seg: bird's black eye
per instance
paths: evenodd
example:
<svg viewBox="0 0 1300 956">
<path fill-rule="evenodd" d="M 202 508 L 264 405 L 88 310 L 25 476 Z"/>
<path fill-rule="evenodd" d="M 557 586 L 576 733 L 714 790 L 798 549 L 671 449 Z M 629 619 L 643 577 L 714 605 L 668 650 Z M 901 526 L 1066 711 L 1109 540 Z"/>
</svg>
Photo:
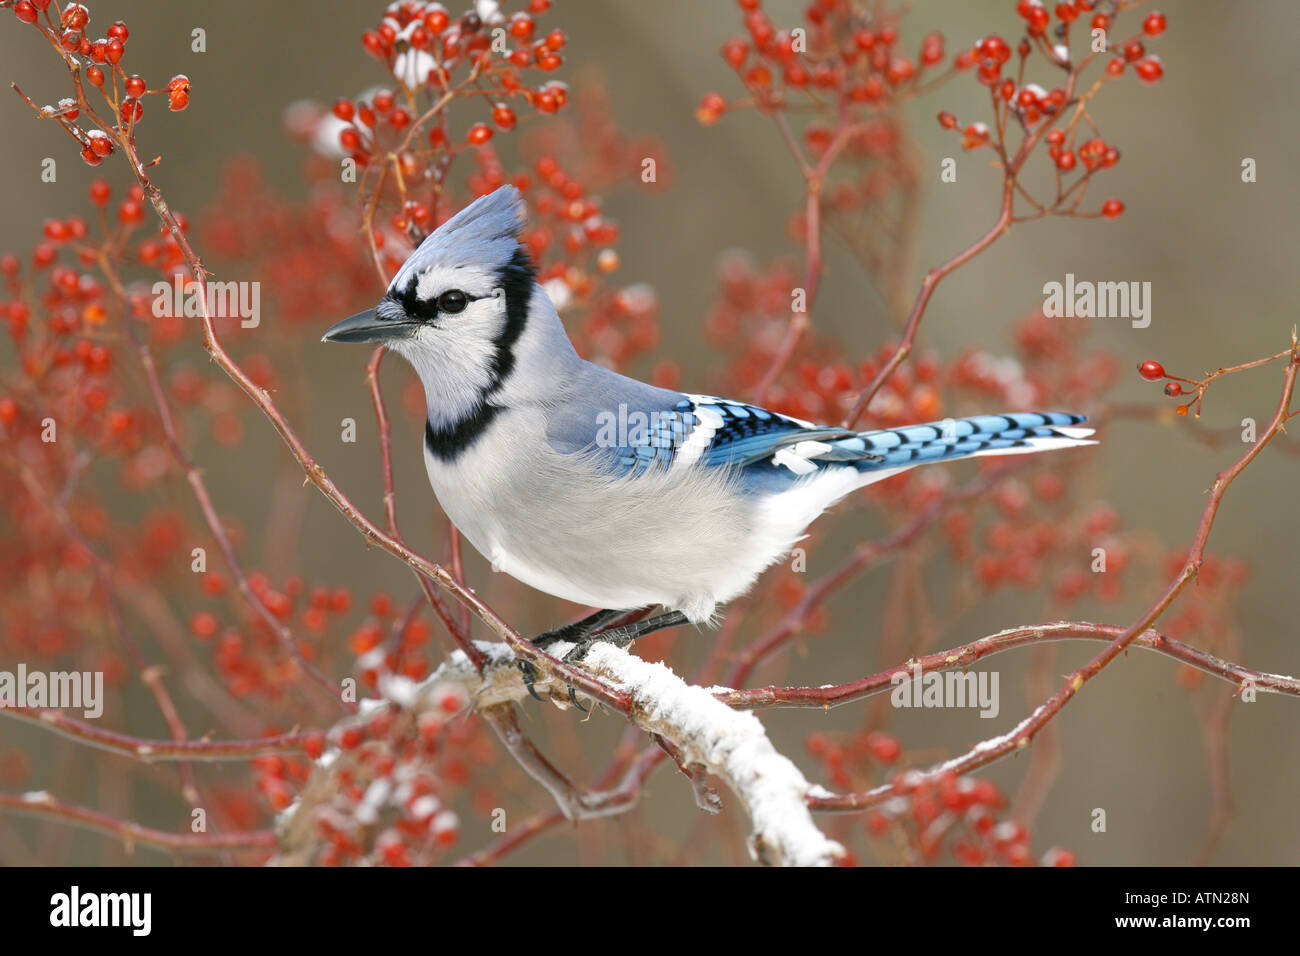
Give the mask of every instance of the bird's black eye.
<svg viewBox="0 0 1300 956">
<path fill-rule="evenodd" d="M 468 306 L 469 298 L 463 291 L 453 289 L 446 291 L 440 295 L 437 301 L 437 305 L 439 313 L 456 314 L 461 312 Z"/>
</svg>

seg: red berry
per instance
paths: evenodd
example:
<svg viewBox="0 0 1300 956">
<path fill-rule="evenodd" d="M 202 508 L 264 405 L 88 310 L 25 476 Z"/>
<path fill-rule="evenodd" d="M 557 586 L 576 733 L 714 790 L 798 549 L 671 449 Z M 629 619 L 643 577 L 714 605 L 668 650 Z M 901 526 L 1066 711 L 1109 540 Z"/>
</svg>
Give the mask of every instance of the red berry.
<svg viewBox="0 0 1300 956">
<path fill-rule="evenodd" d="M 121 222 L 125 224 L 138 224 L 142 222 L 144 218 L 144 211 L 142 205 L 137 201 L 128 199 L 121 203 L 118 210 L 118 217 Z"/>
<path fill-rule="evenodd" d="M 125 89 L 128 96 L 137 98 L 143 95 L 147 91 L 147 86 L 143 78 L 134 74 L 126 78 L 125 83 Z"/>
<path fill-rule="evenodd" d="M 481 123 L 476 123 L 468 130 L 466 139 L 469 144 L 474 145 L 482 145 L 488 142 L 492 138 L 493 130 L 485 124 Z"/>
<path fill-rule="evenodd" d="M 99 66 L 91 65 L 87 70 L 87 79 L 92 85 L 102 88 L 105 79 L 103 71 Z"/>
<path fill-rule="evenodd" d="M 1167 24 L 1167 19 L 1165 15 L 1158 11 L 1153 11 L 1147 15 L 1143 23 L 1143 31 L 1150 36 L 1156 36 L 1161 34 L 1165 31 Z"/>
<path fill-rule="evenodd" d="M 1170 382 L 1165 385 L 1164 392 L 1167 397 L 1176 397 L 1183 394 L 1183 389 L 1181 384 L 1177 382 Z"/>
<path fill-rule="evenodd" d="M 492 113 L 493 120 L 500 129 L 507 130 L 512 129 L 516 124 L 516 117 L 514 111 L 508 106 L 504 104 L 498 104 L 494 106 Z"/>
<path fill-rule="evenodd" d="M 734 38 L 727 41 L 721 49 L 721 55 L 732 69 L 738 70 L 743 66 L 748 54 L 748 46 L 742 39 Z"/>
<path fill-rule="evenodd" d="M 541 113 L 552 114 L 556 112 L 561 104 L 560 100 L 556 93 L 549 90 L 543 89 L 536 94 L 533 101 L 534 105 Z"/>
<path fill-rule="evenodd" d="M 188 106 L 189 98 L 189 93 L 187 89 L 178 89 L 169 91 L 168 96 L 168 103 L 170 111 L 179 111 L 183 110 Z"/>
<path fill-rule="evenodd" d="M 1066 150 L 1060 153 L 1056 156 L 1056 166 L 1063 171 L 1068 171 L 1074 168 L 1076 160 L 1073 151 Z"/>
<path fill-rule="evenodd" d="M 695 114 L 698 121 L 703 124 L 709 125 L 715 122 L 726 108 L 726 102 L 720 94 L 710 93 L 704 96 Z"/>
<path fill-rule="evenodd" d="M 1154 381 L 1165 377 L 1165 371 L 1161 363 L 1151 360 L 1143 361 L 1137 368 L 1140 375 L 1145 379 L 1149 381 Z"/>
<path fill-rule="evenodd" d="M 63 27 L 78 30 L 84 28 L 89 19 L 89 11 L 84 5 L 77 3 L 71 3 L 63 10 L 61 20 Z"/>
<path fill-rule="evenodd" d="M 90 187 L 90 197 L 95 204 L 101 206 L 107 202 L 111 195 L 111 190 L 108 184 L 102 179 L 98 179 L 93 181 Z"/>
<path fill-rule="evenodd" d="M 351 122 L 355 113 L 354 105 L 351 101 L 344 99 L 340 99 L 333 105 L 333 114 L 339 119 L 345 122 Z"/>
<path fill-rule="evenodd" d="M 509 31 L 510 35 L 519 39 L 527 40 L 533 35 L 535 28 L 535 22 L 532 17 L 524 13 L 516 13 L 511 19 L 509 27 Z"/>
<path fill-rule="evenodd" d="M 1116 219 L 1124 212 L 1124 204 L 1120 201 L 1116 199 L 1109 199 L 1104 202 L 1101 211 L 1104 218 L 1111 219 Z"/>
<path fill-rule="evenodd" d="M 325 735 L 318 731 L 314 731 L 305 735 L 302 741 L 302 748 L 305 754 L 312 759 L 317 759 L 323 754 L 326 741 Z"/>
<path fill-rule="evenodd" d="M 31 0 L 20 0 L 14 7 L 15 14 L 20 21 L 30 24 L 36 23 L 38 16 L 37 11 Z"/>
<path fill-rule="evenodd" d="M 898 740 L 891 735 L 880 732 L 873 732 L 867 736 L 867 744 L 874 758 L 879 762 L 888 764 L 896 761 L 901 753 L 901 746 Z"/>
<path fill-rule="evenodd" d="M 425 13 L 424 22 L 427 29 L 434 34 L 440 34 L 449 26 L 450 19 L 448 14 L 441 4 L 436 3 L 430 5 L 430 9 Z"/>
<path fill-rule="evenodd" d="M 109 39 L 105 48 L 105 56 L 108 62 L 112 64 L 116 64 L 120 62 L 124 52 L 124 46 L 122 40 L 116 37 Z"/>
<path fill-rule="evenodd" d="M 1138 77 L 1145 82 L 1153 83 L 1159 80 L 1163 74 L 1163 67 L 1158 57 L 1152 56 L 1138 61 L 1135 67 Z"/>
<path fill-rule="evenodd" d="M 946 129 L 955 129 L 958 125 L 958 119 L 952 114 L 946 111 L 938 113 L 938 120 L 941 126 Z"/>
<path fill-rule="evenodd" d="M 108 29 L 107 33 L 110 38 L 116 38 L 125 43 L 129 35 L 129 31 L 126 25 L 123 21 L 119 20 L 112 23 Z"/>
<path fill-rule="evenodd" d="M 209 612 L 200 612 L 193 617 L 190 624 L 190 628 L 194 636 L 202 640 L 206 640 L 215 636 L 219 628 L 219 621 Z"/>
</svg>

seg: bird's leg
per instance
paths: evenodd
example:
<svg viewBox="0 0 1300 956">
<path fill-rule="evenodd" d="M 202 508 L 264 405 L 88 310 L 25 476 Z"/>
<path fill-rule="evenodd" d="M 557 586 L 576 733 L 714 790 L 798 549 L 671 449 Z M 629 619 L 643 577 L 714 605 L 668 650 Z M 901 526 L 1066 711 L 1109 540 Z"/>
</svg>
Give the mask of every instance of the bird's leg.
<svg viewBox="0 0 1300 956">
<path fill-rule="evenodd" d="M 609 623 L 628 612 L 624 610 L 599 610 L 580 620 L 550 631 L 545 632 L 531 639 L 531 643 L 543 650 L 557 642 L 577 642 L 596 632 Z"/>
<path fill-rule="evenodd" d="M 566 663 L 580 661 L 595 643 L 610 643 L 617 647 L 625 647 L 637 639 L 657 631 L 687 623 L 687 617 L 680 611 L 672 611 L 663 614 L 581 638 L 575 642 L 573 647 L 562 658 Z"/>
<path fill-rule="evenodd" d="M 617 647 L 625 647 L 637 639 L 653 632 L 687 623 L 688 619 L 680 610 L 670 612 L 585 637 L 575 643 L 562 659 L 566 663 L 580 661 L 595 643 L 610 643 Z M 577 700 L 574 688 L 570 685 L 568 692 L 570 702 L 579 710 L 586 711 Z"/>
<path fill-rule="evenodd" d="M 543 650 L 555 643 L 562 642 L 577 644 L 627 612 L 626 610 L 599 610 L 594 613 L 576 622 L 542 633 L 531 639 L 531 643 Z M 523 675 L 525 685 L 529 692 L 535 699 L 542 700 L 535 690 L 535 685 L 538 675 L 535 666 L 528 660 L 519 660 L 518 665 Z"/>
</svg>

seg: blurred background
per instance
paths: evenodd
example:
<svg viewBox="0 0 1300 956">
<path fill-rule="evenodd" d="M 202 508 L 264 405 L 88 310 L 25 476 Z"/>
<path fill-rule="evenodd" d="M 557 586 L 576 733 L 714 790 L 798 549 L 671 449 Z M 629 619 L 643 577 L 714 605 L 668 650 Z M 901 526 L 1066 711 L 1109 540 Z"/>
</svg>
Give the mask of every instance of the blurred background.
<svg viewBox="0 0 1300 956">
<path fill-rule="evenodd" d="M 1113 402 L 1172 405 L 1129 369 L 1148 358 L 1187 378 L 1285 348 L 1297 317 L 1300 128 L 1293 120 L 1300 18 L 1288 0 L 1166 0 L 1170 29 L 1157 45 L 1166 75 L 1157 85 L 1128 82 L 1099 96 L 1092 113 L 1123 159 L 1088 198 L 1120 197 L 1128 209 L 1119 221 L 1054 219 L 1020 225 L 940 285 L 923 324 L 922 343 L 949 358 L 973 346 L 1009 355 L 1011 322 L 1040 305 L 1044 283 L 1065 278 L 1151 282 L 1152 322 L 1141 330 L 1120 319 L 1092 322 L 1090 345 L 1112 350 L 1122 369 Z M 542 23 L 568 32 L 563 80 L 602 84 L 622 130 L 658 141 L 668 171 L 659 189 L 624 188 L 609 196 L 605 211 L 621 228 L 619 282 L 649 282 L 660 297 L 661 344 L 634 373 L 671 354 L 681 364 L 683 389 L 705 391 L 720 354 L 705 341 L 701 323 L 717 295 L 716 262 L 726 249 L 744 247 L 760 262 L 800 255 L 787 224 L 803 200 L 799 175 L 769 120 L 745 110 L 704 128 L 693 115 L 705 92 L 741 93 L 717 48 L 744 30 L 731 0 L 558 0 Z M 142 153 L 165 152 L 155 177 L 175 209 L 195 213 L 212 200 L 229 159 L 251 154 L 275 193 L 303 197 L 303 147 L 284 134 L 285 106 L 303 98 L 327 103 L 383 82 L 384 74 L 358 41 L 379 20 L 379 4 L 324 0 L 307 5 L 230 1 L 175 4 L 117 0 L 93 4 L 94 17 L 131 24 L 133 68 L 152 80 L 183 70 L 195 84 L 191 108 L 144 125 Z M 1069 846 L 1084 865 L 1182 864 L 1196 859 L 1213 807 L 1197 699 L 1179 684 L 1174 663 L 1136 649 L 1107 669 L 1058 717 L 1060 771 L 1034 824 L 1035 848 Z M 229 454 L 199 434 L 192 440 L 219 507 L 244 523 L 248 557 L 270 571 L 410 597 L 413 583 L 402 565 L 370 549 L 312 489 L 301 489 L 292 461 L 269 428 L 249 417 L 245 442 Z M 1209 544 L 1212 554 L 1247 558 L 1253 571 L 1235 609 L 1245 664 L 1265 671 L 1300 673 L 1294 492 L 1300 461 L 1271 447 L 1230 490 Z M 1143 528 L 1156 549 L 1189 544 L 1213 476 L 1241 453 L 1237 444 L 1207 448 L 1169 420 L 1117 421 L 1088 454 L 1075 453 L 1080 502 L 1112 505 L 1126 528 Z M 1229 725 L 1232 817 L 1210 860 L 1217 864 L 1286 865 L 1300 860 L 1300 701 L 1262 694 L 1257 702 L 1234 704 Z M 994 221 L 999 189 L 988 150 L 965 153 L 933 117 L 942 109 L 968 120 L 987 119 L 987 93 L 967 74 L 907 105 L 922 186 L 909 303 L 924 270 L 964 249 Z M 361 351 L 316 345 L 317 331 L 304 328 L 301 360 L 309 391 L 285 400 L 296 427 L 334 480 L 377 520 L 381 488 Z M 29 250 L 48 216 L 87 215 L 86 185 L 101 172 L 81 165 L 62 132 L 10 94 L 0 98 L 1 252 Z M 832 599 L 830 624 L 756 675 L 756 683 L 842 683 L 878 669 L 877 642 L 889 574 L 877 569 Z M 634 816 L 656 839 L 618 842 L 629 817 L 583 825 L 583 840 L 548 836 L 510 857 L 516 863 L 573 863 L 607 840 L 615 861 L 666 862 L 699 823 L 688 785 L 669 770 L 659 770 Z M 902 711 L 890 723 L 910 758 L 922 766 L 1010 728 L 1038 703 L 1023 692 L 1032 653 L 1016 650 L 981 664 L 1002 674 L 1002 712 L 992 721 L 968 711 Z M 832 239 L 813 323 L 840 342 L 849 362 L 872 354 L 898 333 L 881 296 Z M 916 1 L 903 30 L 910 51 L 931 29 L 944 33 L 951 51 L 994 31 L 1014 42 L 1022 26 L 1011 0 Z M 422 469 L 418 421 L 395 417 L 394 453 L 401 524 L 412 547 L 440 558 L 441 521 Z M 554 740 L 580 780 L 600 767 L 622 728 L 614 717 L 545 713 L 526 713 L 526 727 Z M 1277 404 L 1280 365 L 1216 383 L 1193 430 L 1238 429 L 1246 416 L 1265 423 Z M 804 748 L 807 734 L 857 729 L 869 705 L 855 704 L 830 712 L 768 711 L 761 716 L 779 748 L 816 780 L 820 769 Z M 41 103 L 63 94 L 64 80 L 51 53 L 6 22 L 0 30 L 2 73 Z M 556 625 L 576 609 L 505 582 L 468 553 L 468 577 L 489 604 L 513 607 L 512 623 L 525 633 Z M 970 610 L 938 640 L 949 647 L 1004 628 L 1044 621 L 1041 600 L 1002 590 Z M 809 576 L 834 567 L 854 543 L 883 533 L 885 517 L 859 505 L 828 520 L 810 548 Z M 0 743 L 33 753 L 35 787 L 68 743 L 8 722 L 0 724 Z M 1164 582 L 1151 579 L 1108 605 L 1084 602 L 1072 616 L 1123 625 L 1144 609 Z M 289 552 L 258 536 L 275 509 L 298 509 L 301 538 Z M 120 861 L 99 836 L 63 836 L 63 860 Z M 700 659 L 710 634 L 681 636 L 665 652 L 675 666 Z M 1066 644 L 1051 665 L 1050 685 L 1100 648 Z M 735 861 L 744 824 L 733 809 L 722 822 L 732 835 L 708 862 Z M 1010 794 L 1024 775 L 1023 756 L 984 771 Z M 25 846 L 48 845 L 48 824 L 9 818 Z M 392 404 L 414 376 L 391 359 L 383 373 Z M 794 24 L 804 5 L 773 0 L 764 6 L 778 23 Z M 160 735 L 156 714 L 138 702 L 131 732 Z M 336 422 L 348 415 L 363 423 L 357 444 L 340 444 Z M 545 809 L 545 793 L 522 789 L 509 810 Z M 39 163 L 59 156 L 58 183 L 40 182 Z M 940 183 L 939 162 L 957 158 L 957 182 Z M 206 30 L 207 52 L 190 52 L 192 28 Z M 318 330 L 367 302 L 319 315 Z M 1093 809 L 1107 809 L 1107 833 L 1091 831 Z M 119 163 L 103 170 L 119 190 L 128 184 Z M 487 841 L 467 824 L 462 839 L 467 851 Z M 1254 158 L 1259 181 L 1242 183 L 1241 163 Z M 742 624 L 751 639 L 765 622 Z M 196 342 L 188 358 L 203 368 Z"/>
</svg>

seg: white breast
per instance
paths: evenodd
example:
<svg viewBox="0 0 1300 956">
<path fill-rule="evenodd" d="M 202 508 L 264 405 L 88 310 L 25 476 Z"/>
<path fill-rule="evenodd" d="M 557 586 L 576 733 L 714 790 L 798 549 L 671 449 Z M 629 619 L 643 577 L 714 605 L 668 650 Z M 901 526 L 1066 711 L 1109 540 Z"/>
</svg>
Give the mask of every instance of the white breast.
<svg viewBox="0 0 1300 956">
<path fill-rule="evenodd" d="M 513 410 L 498 417 L 488 433 L 449 465 L 425 453 L 430 480 L 443 508 L 467 538 L 495 567 L 531 586 L 575 603 L 601 608 L 632 608 L 658 604 L 684 612 L 692 621 L 708 621 L 718 605 L 746 591 L 763 569 L 786 553 L 819 508 L 799 497 L 783 498 L 786 506 L 758 505 L 732 491 L 734 477 L 719 469 L 671 469 L 624 478 L 610 478 L 581 455 L 560 455 L 535 438 L 543 428 L 532 410 Z"/>
</svg>

